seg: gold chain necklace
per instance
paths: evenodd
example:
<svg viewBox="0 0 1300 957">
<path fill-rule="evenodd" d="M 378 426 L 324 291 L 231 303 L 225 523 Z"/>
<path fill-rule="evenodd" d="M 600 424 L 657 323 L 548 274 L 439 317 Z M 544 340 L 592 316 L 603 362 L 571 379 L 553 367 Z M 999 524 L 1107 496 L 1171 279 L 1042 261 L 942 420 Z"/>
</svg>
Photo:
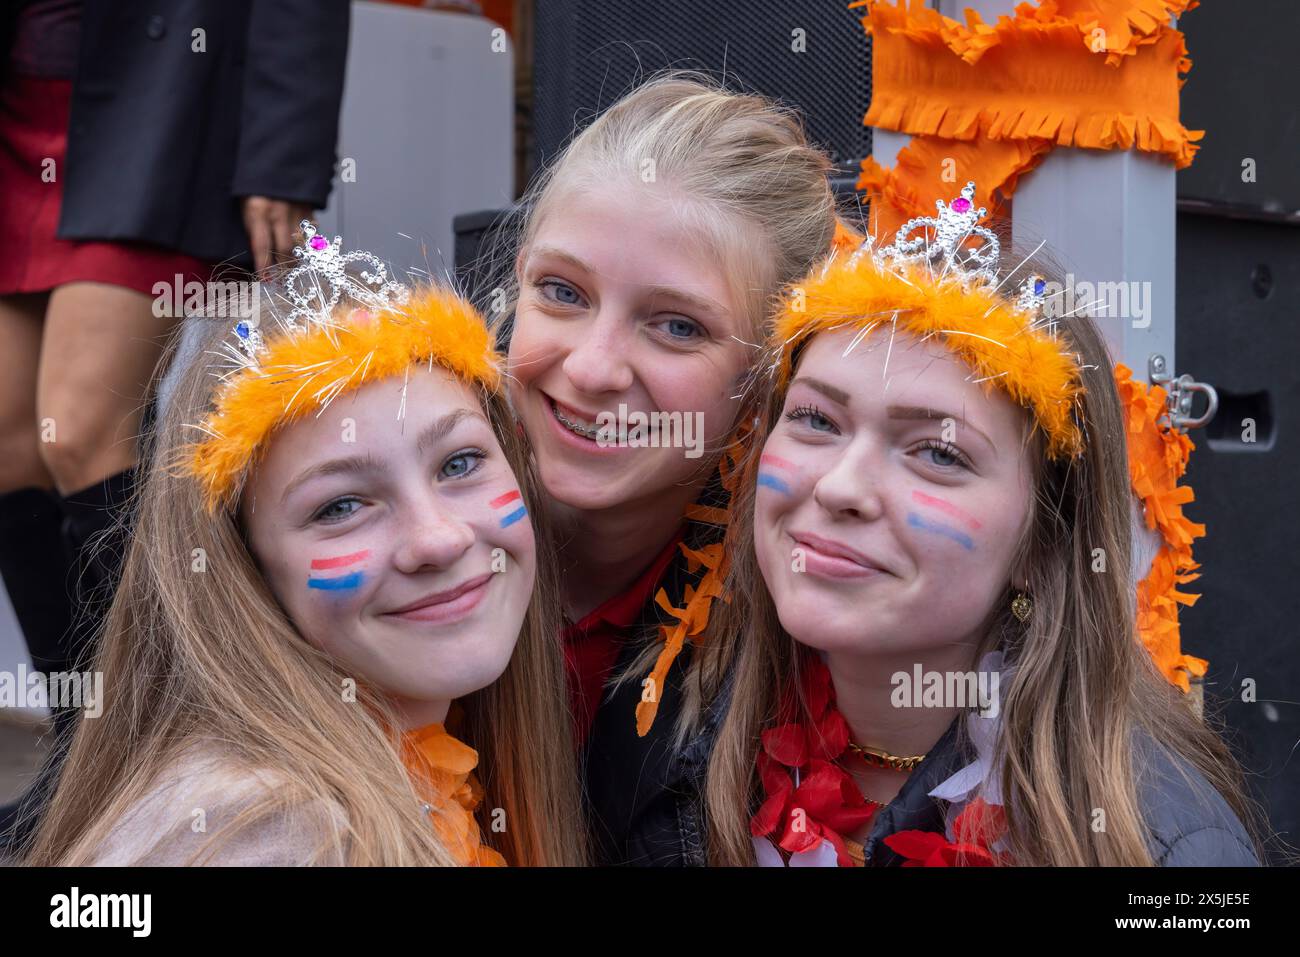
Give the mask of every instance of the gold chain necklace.
<svg viewBox="0 0 1300 957">
<path fill-rule="evenodd" d="M 850 741 L 848 745 L 849 749 L 860 756 L 864 761 L 874 766 L 892 770 L 905 771 L 912 771 L 925 759 L 925 754 L 904 757 L 896 756 L 882 750 L 861 746 Z"/>
</svg>

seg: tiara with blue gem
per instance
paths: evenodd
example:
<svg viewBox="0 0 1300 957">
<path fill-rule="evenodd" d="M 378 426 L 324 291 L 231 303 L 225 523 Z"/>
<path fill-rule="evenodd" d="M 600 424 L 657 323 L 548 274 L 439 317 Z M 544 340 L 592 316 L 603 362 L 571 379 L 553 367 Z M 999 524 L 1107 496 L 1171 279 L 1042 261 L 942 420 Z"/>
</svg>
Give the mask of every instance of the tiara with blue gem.
<svg viewBox="0 0 1300 957">
<path fill-rule="evenodd" d="M 336 235 L 332 242 L 326 239 L 308 219 L 299 223 L 306 241 L 293 249 L 294 256 L 303 262 L 287 273 L 283 279 L 284 295 L 289 307 L 287 312 L 276 311 L 276 319 L 285 331 L 292 333 L 315 327 L 335 324 L 334 310 L 345 295 L 358 306 L 381 311 L 407 303 L 410 293 L 407 286 L 388 277 L 387 266 L 374 254 L 364 250 L 341 253 L 342 237 Z M 255 365 L 265 343 L 257 320 L 243 319 L 234 328 L 244 365 Z M 348 265 L 358 262 L 367 266 L 356 277 L 348 272 Z"/>
<path fill-rule="evenodd" d="M 851 264 L 869 253 L 878 267 L 898 270 L 909 266 L 924 265 L 934 281 L 952 279 L 968 290 L 979 286 L 996 293 L 1004 281 L 998 278 L 1001 244 L 995 232 L 979 224 L 987 214 L 987 208 L 974 206 L 975 182 L 970 180 L 949 204 L 936 199 L 937 216 L 911 218 L 896 231 L 894 242 L 887 246 L 875 247 L 873 238 L 869 235 L 849 259 Z M 1047 284 L 1043 276 L 1032 274 L 1023 280 L 1012 306 L 1016 310 L 1025 314 L 1028 322 L 1035 325 L 1043 309 Z M 972 238 L 983 240 L 982 245 L 969 245 Z"/>
</svg>

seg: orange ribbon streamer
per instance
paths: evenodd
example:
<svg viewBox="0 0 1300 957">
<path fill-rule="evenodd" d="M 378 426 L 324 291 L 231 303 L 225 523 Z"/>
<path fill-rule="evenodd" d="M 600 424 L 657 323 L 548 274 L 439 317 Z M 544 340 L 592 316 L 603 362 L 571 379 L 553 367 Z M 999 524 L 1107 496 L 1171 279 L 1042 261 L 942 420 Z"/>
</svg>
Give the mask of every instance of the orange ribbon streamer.
<svg viewBox="0 0 1300 957">
<path fill-rule="evenodd" d="M 664 645 L 645 684 L 646 690 L 636 709 L 637 735 L 644 738 L 656 718 L 669 670 L 688 639 L 702 634 L 708 624 L 711 605 L 715 598 L 727 599 L 724 588 L 730 562 L 722 543 L 709 544 L 700 549 L 691 549 L 682 542 L 679 547 L 686 558 L 688 571 L 694 573 L 702 567 L 707 570 L 697 585 L 684 587 L 684 607 L 675 607 L 662 587 L 656 592 L 655 601 L 666 612 L 678 620 L 675 625 L 660 625 Z M 688 507 L 685 514 L 688 519 L 726 526 L 730 516 L 730 508 L 740 477 L 738 463 L 751 430 L 749 424 L 742 424 L 735 432 L 719 464 L 720 483 L 731 497 L 727 509 L 694 505 Z"/>
</svg>

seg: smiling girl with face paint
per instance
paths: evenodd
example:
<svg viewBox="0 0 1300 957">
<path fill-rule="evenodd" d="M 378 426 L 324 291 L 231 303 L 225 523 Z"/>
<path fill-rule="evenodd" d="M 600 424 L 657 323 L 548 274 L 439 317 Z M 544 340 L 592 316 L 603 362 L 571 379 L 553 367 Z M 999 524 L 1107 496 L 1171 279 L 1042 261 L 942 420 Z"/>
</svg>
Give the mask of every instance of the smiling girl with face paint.
<svg viewBox="0 0 1300 957">
<path fill-rule="evenodd" d="M 308 288 L 309 309 L 268 296 L 261 314 L 283 316 L 279 329 L 244 321 L 231 333 L 216 322 L 185 369 L 155 436 L 136 529 L 98 660 L 107 688 L 102 717 L 82 723 L 30 859 L 38 863 L 489 865 L 581 864 L 585 858 L 557 635 L 553 567 L 535 541 L 529 466 L 500 389 L 501 360 L 479 315 L 448 291 L 424 287 L 408 299 L 393 283 L 375 291 L 353 278 L 339 304 L 323 302 L 339 252 L 316 236 L 302 251 L 310 276 L 296 285 L 291 272 L 279 296 Z"/>
<path fill-rule="evenodd" d="M 1063 865 L 1256 864 L 1257 847 L 1240 821 L 1256 817 L 1227 748 L 1158 672 L 1136 635 L 1129 563 L 1131 501 L 1122 414 L 1105 345 L 1089 318 L 1060 318 L 1054 328 L 1035 319 L 1033 295 L 993 292 L 965 252 L 931 236 L 911 260 L 900 247 L 833 259 L 796 285 L 770 344 L 774 382 L 738 503 L 753 519 L 731 526 L 732 602 L 713 624 L 743 631 L 732 703 L 713 754 L 708 783 L 711 862 L 724 865 L 1057 864 Z M 967 190 L 941 217 L 975 216 Z M 974 218 L 950 234 L 970 235 Z"/>
<path fill-rule="evenodd" d="M 723 566 L 719 545 L 727 498 L 718 466 L 738 427 L 753 414 L 743 403 L 744 383 L 764 334 L 772 295 L 829 250 L 836 224 L 826 156 L 808 144 L 794 116 L 760 97 L 729 93 L 693 76 L 669 75 L 637 88 L 585 128 L 529 191 L 507 310 L 512 404 L 527 435 L 557 529 L 573 709 L 600 860 L 608 863 L 703 864 L 699 842 L 690 838 L 700 756 L 681 747 L 686 736 L 706 751 L 711 707 L 727 672 L 725 656 L 703 668 L 685 641 L 696 634 L 677 620 L 698 621 L 716 594 L 709 583 Z M 670 413 L 694 428 L 646 447 L 609 446 L 597 434 L 603 417 L 617 418 Z"/>
</svg>

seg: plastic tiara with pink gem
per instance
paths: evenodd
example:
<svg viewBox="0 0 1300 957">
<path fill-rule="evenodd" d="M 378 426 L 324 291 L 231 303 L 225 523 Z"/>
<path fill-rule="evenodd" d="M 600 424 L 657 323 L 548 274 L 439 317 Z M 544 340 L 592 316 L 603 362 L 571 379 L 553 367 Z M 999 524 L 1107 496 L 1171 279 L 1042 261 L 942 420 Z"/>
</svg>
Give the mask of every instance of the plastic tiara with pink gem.
<svg viewBox="0 0 1300 957">
<path fill-rule="evenodd" d="M 406 303 L 409 297 L 408 286 L 389 279 L 386 265 L 375 255 L 366 251 L 340 252 L 342 238 L 336 235 L 331 243 L 320 234 L 313 223 L 304 219 L 299 226 L 305 237 L 305 244 L 294 247 L 294 256 L 303 261 L 287 273 L 283 279 L 284 297 L 290 307 L 286 313 L 275 312 L 278 322 L 286 332 L 293 333 L 316 327 L 336 324 L 333 311 L 345 295 L 358 306 L 379 311 Z M 244 319 L 234 327 L 240 349 L 234 353 L 243 366 L 255 366 L 264 341 L 257 321 Z M 358 274 L 359 280 L 346 270 L 350 263 L 360 263 L 367 267 Z"/>
<path fill-rule="evenodd" d="M 848 260 L 854 263 L 869 252 L 877 266 L 892 269 L 919 263 L 925 264 L 936 281 L 951 278 L 967 289 L 981 285 L 995 292 L 1002 284 L 998 277 L 1000 243 L 994 231 L 978 224 L 988 212 L 984 207 L 974 208 L 975 182 L 970 180 L 950 204 L 936 199 L 937 217 L 915 217 L 900 226 L 891 245 L 873 249 L 874 239 L 869 235 Z M 1032 325 L 1041 312 L 1045 300 L 1046 282 L 1040 275 L 1030 275 L 1021 284 L 1013 308 L 1025 314 Z M 984 240 L 983 246 L 967 245 L 972 237 Z"/>
</svg>

